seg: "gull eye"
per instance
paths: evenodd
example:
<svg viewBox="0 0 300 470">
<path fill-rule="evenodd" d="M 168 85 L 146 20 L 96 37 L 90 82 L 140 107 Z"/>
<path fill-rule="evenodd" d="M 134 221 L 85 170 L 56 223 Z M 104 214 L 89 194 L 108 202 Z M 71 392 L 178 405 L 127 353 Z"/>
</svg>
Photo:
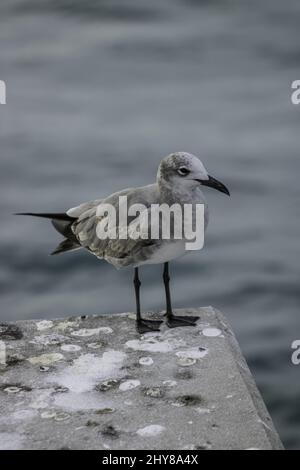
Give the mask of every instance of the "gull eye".
<svg viewBox="0 0 300 470">
<path fill-rule="evenodd" d="M 180 176 L 187 176 L 190 172 L 187 168 L 183 167 L 182 167 L 177 170 L 177 171 Z"/>
</svg>

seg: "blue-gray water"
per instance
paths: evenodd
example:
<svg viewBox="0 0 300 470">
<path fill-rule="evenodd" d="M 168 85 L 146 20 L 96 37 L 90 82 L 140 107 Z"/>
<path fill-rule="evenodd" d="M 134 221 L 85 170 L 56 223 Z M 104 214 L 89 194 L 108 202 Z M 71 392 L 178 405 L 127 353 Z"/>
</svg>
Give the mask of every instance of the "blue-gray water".
<svg viewBox="0 0 300 470">
<path fill-rule="evenodd" d="M 231 188 L 231 199 L 210 190 L 205 191 L 212 211 L 205 250 L 172 263 L 173 300 L 176 306 L 214 305 L 224 312 L 231 323 L 285 445 L 290 448 L 300 448 L 300 367 L 290 365 L 291 342 L 300 338 L 299 240 L 300 218 L 299 108 L 290 104 L 290 82 L 300 78 L 300 4 L 298 0 L 260 0 L 218 1 L 174 0 L 143 2 L 136 0 L 0 0 L 0 78 L 7 83 L 7 106 L 0 106 L 0 178 L 1 196 L 0 263 L 1 320 L 39 318 L 132 310 L 134 306 L 130 270 L 117 271 L 83 251 L 59 257 L 47 257 L 60 239 L 47 221 L 13 217 L 12 213 L 19 211 L 60 211 L 86 200 L 101 197 L 120 188 L 153 182 L 160 158 L 174 150 L 184 150 L 200 155 L 211 174 Z M 159 266 L 142 269 L 144 310 L 164 308 L 164 297 Z"/>
</svg>

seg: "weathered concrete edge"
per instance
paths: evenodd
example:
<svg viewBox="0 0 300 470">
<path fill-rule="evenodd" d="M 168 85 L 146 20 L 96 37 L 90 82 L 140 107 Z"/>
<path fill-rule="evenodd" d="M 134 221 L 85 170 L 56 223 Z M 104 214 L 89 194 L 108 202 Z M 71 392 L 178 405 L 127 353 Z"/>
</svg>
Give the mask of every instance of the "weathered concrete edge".
<svg viewBox="0 0 300 470">
<path fill-rule="evenodd" d="M 237 369 L 244 384 L 249 394 L 249 396 L 257 412 L 257 416 L 261 423 L 272 450 L 285 450 L 277 432 L 261 395 L 259 391 L 249 368 L 244 357 L 237 340 L 229 323 L 222 313 L 213 307 L 203 307 L 212 313 L 211 314 L 220 328 L 226 335 L 227 344 L 235 361 Z M 30 320 L 26 319 L 26 320 L 4 322 L 7 324 L 19 324 L 26 323 L 29 321 L 37 322 L 39 319 Z M 110 315 L 126 317 L 131 314 L 129 312 L 122 313 L 115 313 Z M 100 313 L 101 314 L 91 315 L 91 317 L 107 317 L 108 314 Z M 177 313 L 185 314 L 188 309 L 176 309 Z M 151 315 L 157 316 L 154 312 L 147 312 Z M 69 319 L 77 318 L 77 316 L 69 317 Z M 57 318 L 52 321 L 61 320 L 61 318 Z"/>
<path fill-rule="evenodd" d="M 244 357 L 238 342 L 228 321 L 220 311 L 210 306 L 209 308 L 216 314 L 216 318 L 221 326 L 226 332 L 229 346 L 230 346 L 241 376 L 257 411 L 260 420 L 264 428 L 273 450 L 285 450 L 277 431 L 276 430 L 271 417 L 268 411 L 260 392 L 259 391 L 246 361 Z"/>
</svg>

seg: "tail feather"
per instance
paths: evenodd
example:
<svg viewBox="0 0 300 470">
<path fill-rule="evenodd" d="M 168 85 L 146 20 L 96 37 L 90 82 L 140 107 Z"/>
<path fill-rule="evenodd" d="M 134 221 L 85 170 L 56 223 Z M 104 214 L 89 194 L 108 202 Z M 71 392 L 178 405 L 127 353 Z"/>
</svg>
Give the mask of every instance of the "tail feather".
<svg viewBox="0 0 300 470">
<path fill-rule="evenodd" d="M 72 217 L 71 217 L 65 213 L 17 213 L 14 215 L 18 215 L 31 216 L 44 218 L 51 219 L 68 221 L 73 221 L 76 219 Z"/>
<path fill-rule="evenodd" d="M 19 215 L 39 217 L 43 218 L 50 219 L 53 225 L 58 232 L 66 238 L 56 247 L 56 249 L 50 255 L 54 255 L 73 250 L 80 248 L 78 241 L 72 231 L 71 225 L 77 219 L 69 216 L 65 213 L 19 213 L 14 215 Z"/>
<path fill-rule="evenodd" d="M 78 242 L 71 228 L 73 220 L 72 221 L 68 221 L 56 219 L 51 219 L 52 224 L 57 231 L 66 238 L 70 240 L 74 243 Z"/>
<path fill-rule="evenodd" d="M 72 241 L 67 239 L 66 239 L 62 241 L 51 254 L 52 255 L 56 255 L 64 252 L 71 251 L 75 250 L 80 248 L 80 246 Z"/>
</svg>

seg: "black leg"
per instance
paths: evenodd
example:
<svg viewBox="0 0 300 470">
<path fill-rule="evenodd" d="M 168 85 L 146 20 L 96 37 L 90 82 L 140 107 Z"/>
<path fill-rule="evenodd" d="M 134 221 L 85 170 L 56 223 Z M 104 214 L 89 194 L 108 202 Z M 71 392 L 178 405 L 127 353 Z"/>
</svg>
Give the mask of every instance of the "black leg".
<svg viewBox="0 0 300 470">
<path fill-rule="evenodd" d="M 141 315 L 140 302 L 140 289 L 141 283 L 139 279 L 138 268 L 135 268 L 134 281 L 135 292 L 136 300 L 136 323 L 137 331 L 142 334 L 148 332 L 159 331 L 159 327 L 162 322 L 163 321 L 150 320 L 146 320 L 142 319 Z"/>
<path fill-rule="evenodd" d="M 166 308 L 167 326 L 171 328 L 183 326 L 196 326 L 196 323 L 199 317 L 193 316 L 176 316 L 173 314 L 171 300 L 169 281 L 170 281 L 169 270 L 169 264 L 167 261 L 164 265 L 163 277 L 165 289 L 166 297 Z"/>
<path fill-rule="evenodd" d="M 140 289 L 141 283 L 139 278 L 138 269 L 139 268 L 135 268 L 134 273 L 134 285 L 135 289 L 136 305 L 136 319 L 137 321 L 141 320 L 140 303 Z"/>
<path fill-rule="evenodd" d="M 172 310 L 171 299 L 169 281 L 170 281 L 169 270 L 169 264 L 167 261 L 164 265 L 163 277 L 165 289 L 166 299 L 166 314 L 168 318 L 173 316 Z"/>
</svg>

